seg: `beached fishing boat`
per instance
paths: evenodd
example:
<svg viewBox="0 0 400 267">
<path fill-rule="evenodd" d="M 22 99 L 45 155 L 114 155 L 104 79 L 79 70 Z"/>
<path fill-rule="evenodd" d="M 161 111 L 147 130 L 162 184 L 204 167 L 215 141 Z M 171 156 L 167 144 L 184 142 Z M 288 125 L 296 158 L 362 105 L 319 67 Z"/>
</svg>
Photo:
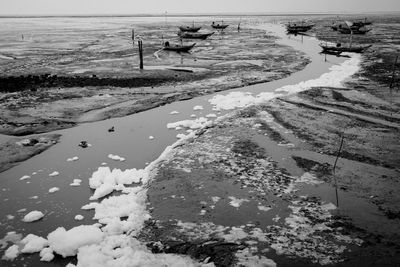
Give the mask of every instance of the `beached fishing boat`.
<svg viewBox="0 0 400 267">
<path fill-rule="evenodd" d="M 322 52 L 324 53 L 335 54 L 339 52 L 341 53 L 344 52 L 358 53 L 362 53 L 367 49 L 373 45 L 357 46 L 352 46 L 351 44 L 347 47 L 342 46 L 339 42 L 338 44 L 334 45 L 322 44 L 320 44 L 320 46 L 323 50 Z"/>
<path fill-rule="evenodd" d="M 355 27 L 341 27 L 337 29 L 337 31 L 343 34 L 357 34 L 362 35 L 360 34 L 365 34 L 371 30 L 364 27 L 359 28 Z"/>
<path fill-rule="evenodd" d="M 179 52 L 187 52 L 191 50 L 196 44 L 197 43 L 194 43 L 190 45 L 170 45 L 170 43 L 168 41 L 164 43 L 164 45 L 163 50 Z"/>
<path fill-rule="evenodd" d="M 306 32 L 311 29 L 316 25 L 314 24 L 306 24 L 302 22 L 301 24 L 294 23 L 290 23 L 286 25 L 286 29 L 288 33 L 301 33 Z"/>
<path fill-rule="evenodd" d="M 340 22 L 336 21 L 332 24 L 331 28 L 335 31 L 342 28 L 350 28 L 353 30 L 357 30 L 373 23 L 369 21 L 368 22 L 366 18 L 365 20 L 352 21 Z"/>
<path fill-rule="evenodd" d="M 205 33 L 183 32 L 178 32 L 178 36 L 181 38 L 188 39 L 199 39 L 204 40 L 208 38 L 209 37 L 215 33 L 213 32 L 209 33 Z"/>
<path fill-rule="evenodd" d="M 227 28 L 229 25 L 227 24 L 223 24 L 223 20 L 221 24 L 217 24 L 214 22 L 212 22 L 211 27 L 215 29 L 223 30 Z"/>
<path fill-rule="evenodd" d="M 367 18 L 366 18 L 363 20 L 353 21 L 353 25 L 356 26 L 361 27 L 369 25 L 373 24 L 372 23 L 371 21 L 367 21 Z"/>
<path fill-rule="evenodd" d="M 180 26 L 178 27 L 181 32 L 197 32 L 202 28 L 200 27 L 196 27 L 193 25 L 191 26 Z"/>
</svg>

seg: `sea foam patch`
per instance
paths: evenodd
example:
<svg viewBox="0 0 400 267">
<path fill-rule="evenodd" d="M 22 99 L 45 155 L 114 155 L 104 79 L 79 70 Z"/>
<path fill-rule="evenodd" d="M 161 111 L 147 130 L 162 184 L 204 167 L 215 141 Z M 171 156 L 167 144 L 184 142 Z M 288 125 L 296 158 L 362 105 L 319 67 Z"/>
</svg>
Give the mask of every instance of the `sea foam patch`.
<svg viewBox="0 0 400 267">
<path fill-rule="evenodd" d="M 232 110 L 238 108 L 243 108 L 252 105 L 265 103 L 265 102 L 283 95 L 278 92 L 284 92 L 292 94 L 307 90 L 313 87 L 341 87 L 343 82 L 358 71 L 361 61 L 361 56 L 357 54 L 352 54 L 349 59 L 338 65 L 334 65 L 330 67 L 329 72 L 322 74 L 319 78 L 303 81 L 297 84 L 284 86 L 275 90 L 275 92 L 264 92 L 255 96 L 248 92 L 231 92 L 225 95 L 216 95 L 208 100 L 211 105 L 213 105 L 213 109 L 217 111 L 224 110 Z"/>
</svg>

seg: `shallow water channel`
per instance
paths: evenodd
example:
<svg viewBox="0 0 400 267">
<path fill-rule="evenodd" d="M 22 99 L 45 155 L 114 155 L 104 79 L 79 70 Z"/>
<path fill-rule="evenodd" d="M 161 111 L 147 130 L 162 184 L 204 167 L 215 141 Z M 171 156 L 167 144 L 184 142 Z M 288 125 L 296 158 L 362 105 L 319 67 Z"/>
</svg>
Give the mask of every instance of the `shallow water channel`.
<svg viewBox="0 0 400 267">
<path fill-rule="evenodd" d="M 61 134 L 62 138 L 59 143 L 46 151 L 0 174 L 0 206 L 1 210 L 0 225 L 0 237 L 11 231 L 15 231 L 24 235 L 31 233 L 46 237 L 48 233 L 61 226 L 67 229 L 82 224 L 92 224 L 97 221 L 92 220 L 93 212 L 81 210 L 82 206 L 88 203 L 92 193 L 88 185 L 88 179 L 92 174 L 102 163 L 106 163 L 111 169 L 144 168 L 146 164 L 156 159 L 166 147 L 177 140 L 176 135 L 186 130 L 177 131 L 166 127 L 167 123 L 188 119 L 192 119 L 190 115 L 195 114 L 199 117 L 214 113 L 208 99 L 218 94 L 226 95 L 230 92 L 239 91 L 249 92 L 255 95 L 262 92 L 272 92 L 281 87 L 316 78 L 327 72 L 332 65 L 341 63 L 346 59 L 329 56 L 326 62 L 324 56 L 319 54 L 319 41 L 312 37 L 300 36 L 287 36 L 282 26 L 274 24 L 257 25 L 281 38 L 278 42 L 292 47 L 307 54 L 311 61 L 303 70 L 283 79 L 267 83 L 235 89 L 162 106 L 154 109 L 120 118 L 116 118 L 103 121 L 82 124 L 74 128 L 52 132 Z M 21 221 L 24 215 L 33 210 L 40 210 L 46 215 L 42 220 L 32 223 L 26 223 Z M 1 264 L 18 266 L 22 262 L 38 265 L 37 255 L 23 255 L 25 259 L 18 258 L 13 262 L 1 262 Z M 108 158 L 108 154 L 118 155 L 125 158 L 124 162 L 114 161 Z M 83 149 L 77 144 L 83 140 L 87 141 L 93 146 Z M 82 179 L 82 186 L 74 187 L 70 186 L 74 179 Z M 74 216 L 81 213 L 85 218 L 81 221 L 75 221 Z M 43 264 L 47 266 L 57 266 L 66 263 L 56 262 Z M 47 192 L 51 187 L 59 187 L 60 191 L 53 193 Z M 204 110 L 192 110 L 195 105 L 202 105 Z M 115 126 L 115 133 L 106 131 L 110 126 Z M 48 175 L 55 171 L 59 172 L 58 176 L 52 177 Z M 75 161 L 66 160 L 78 155 L 79 160 Z M 25 175 L 30 175 L 31 179 L 18 180 Z M 178 111 L 180 114 L 170 115 L 171 111 Z M 227 112 L 220 112 L 218 116 L 223 115 Z M 148 137 L 154 135 L 154 140 Z"/>
</svg>

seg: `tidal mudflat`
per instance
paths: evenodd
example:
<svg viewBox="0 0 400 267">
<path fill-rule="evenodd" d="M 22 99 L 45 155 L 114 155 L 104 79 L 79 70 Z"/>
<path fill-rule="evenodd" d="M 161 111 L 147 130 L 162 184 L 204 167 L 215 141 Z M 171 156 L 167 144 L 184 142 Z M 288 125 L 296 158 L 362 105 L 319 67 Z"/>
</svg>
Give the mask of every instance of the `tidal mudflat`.
<svg viewBox="0 0 400 267">
<path fill-rule="evenodd" d="M 104 59 L 104 65 L 86 60 L 69 61 L 66 68 L 54 59 L 53 74 L 35 74 L 19 76 L 25 64 L 15 65 L 15 72 L 4 79 L 9 89 L 4 95 L 16 100 L 26 93 L 25 105 L 36 94 L 49 92 L 53 100 L 37 103 L 38 111 L 34 118 L 47 121 L 45 105 L 58 116 L 55 121 L 67 118 L 68 124 L 50 123 L 48 128 L 33 124 L 5 125 L 8 134 L 20 135 L 43 132 L 62 135 L 57 144 L 40 155 L 2 173 L 3 188 L 0 194 L 5 204 L 15 201 L 15 211 L 7 205 L 1 221 L 3 263 L 10 266 L 21 264 L 39 264 L 81 266 L 130 266 L 134 265 L 171 266 L 397 266 L 399 249 L 399 210 L 397 193 L 399 172 L 398 89 L 390 90 L 386 72 L 393 64 L 388 55 L 382 56 L 383 46 L 397 53 L 398 41 L 392 33 L 400 28 L 399 18 L 375 16 L 376 29 L 384 38 L 372 41 L 376 47 L 362 55 L 345 54 L 341 57 L 318 55 L 319 47 L 315 36 L 282 36 L 282 23 L 294 18 L 248 18 L 239 32 L 234 27 L 222 34 L 213 36 L 186 57 L 159 51 L 159 40 L 154 37 L 154 47 L 147 55 L 150 68 L 142 72 L 129 69 L 130 51 L 124 65 L 114 62 L 118 54 L 94 53 Z M 329 17 L 313 17 L 318 24 L 313 31 L 322 41 L 345 37 L 329 32 Z M 136 28 L 159 34 L 165 32 L 160 24 L 168 25 L 161 18 L 158 29 L 153 22 L 140 22 Z M 89 148 L 75 148 L 83 135 L 88 137 Z M 126 41 L 126 52 L 132 46 L 125 29 L 118 36 Z M 85 122 L 123 116 L 143 110 L 147 111 L 119 118 L 91 123 Z M 12 70 L 11 54 L 3 55 Z M 16 82 L 24 84 L 22 91 L 15 90 Z M 37 70 L 49 67 L 39 60 Z M 25 114 L 32 114 L 34 107 L 26 107 Z M 74 128 L 52 132 L 52 130 L 79 125 Z M 240 88 L 245 84 L 272 82 Z M 192 20 L 177 19 L 176 24 Z M 213 21 L 202 19 L 205 26 Z M 115 91 L 122 98 L 115 101 Z M 139 83 L 144 76 L 146 84 Z M 216 92 L 209 96 L 194 97 Z M 114 126 L 116 131 L 106 132 Z"/>
<path fill-rule="evenodd" d="M 244 26 L 238 31 L 235 25 L 221 33 L 209 27 L 212 19 L 196 21 L 200 25 L 204 25 L 202 31 L 216 33 L 206 40 L 185 40 L 185 43 L 197 43 L 191 53 L 179 53 L 161 50 L 163 40 L 168 40 L 172 43 L 180 43 L 177 34 L 178 26 L 191 21 L 171 19 L 166 22 L 161 18 L 150 20 L 115 18 L 70 19 L 66 18 L 36 18 L 32 24 L 30 19 L 3 19 L 1 49 L 1 117 L 0 133 L 12 135 L 24 135 L 71 127 L 81 122 L 93 121 L 127 115 L 159 106 L 164 104 L 218 91 L 279 79 L 303 68 L 309 62 L 302 54 L 287 46 L 277 45 L 274 36 L 268 35 L 263 31 Z M 138 38 L 143 39 L 144 53 L 144 70 L 139 70 L 139 59 L 137 43 Z M 132 28 L 136 39 L 131 40 Z"/>
</svg>

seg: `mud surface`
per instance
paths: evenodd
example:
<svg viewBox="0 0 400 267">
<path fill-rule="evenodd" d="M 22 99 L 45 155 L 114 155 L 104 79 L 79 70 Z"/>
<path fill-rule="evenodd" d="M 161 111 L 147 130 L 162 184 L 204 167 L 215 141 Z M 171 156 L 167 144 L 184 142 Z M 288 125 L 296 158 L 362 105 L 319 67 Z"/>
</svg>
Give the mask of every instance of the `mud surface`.
<svg viewBox="0 0 400 267">
<path fill-rule="evenodd" d="M 214 92 L 247 85 L 279 79 L 303 68 L 309 61 L 300 53 L 291 48 L 275 44 L 275 37 L 266 35 L 263 31 L 250 28 L 253 20 L 243 21 L 241 31 L 232 26 L 223 32 L 217 32 L 205 41 L 195 40 L 196 46 L 190 53 L 180 53 L 162 51 L 162 38 L 173 43 L 179 43 L 176 33 L 178 28 L 185 20 L 149 22 L 137 21 L 133 18 L 102 18 L 102 23 L 95 19 L 70 20 L 66 18 L 53 18 L 53 23 L 48 22 L 49 18 L 44 19 L 36 18 L 33 23 L 21 19 L 16 22 L 11 19 L 3 19 L 4 25 L 0 30 L 3 37 L 0 43 L 0 96 L 1 110 L 0 133 L 12 135 L 21 135 L 46 132 L 73 126 L 80 122 L 101 120 L 106 118 L 123 116 L 172 102 Z M 144 44 L 144 70 L 138 70 L 138 58 L 137 45 L 132 46 L 131 33 L 132 27 L 135 31 L 135 44 L 140 36 Z M 211 19 L 197 22 L 205 27 L 201 31 L 211 31 Z M 226 23 L 236 23 L 234 19 Z"/>
<path fill-rule="evenodd" d="M 29 138 L 13 138 L 4 142 L 0 144 L 0 154 L 5 156 L 0 157 L 0 172 L 4 171 L 27 159 L 40 153 L 44 151 L 59 141 L 60 135 L 56 134 L 50 134 L 46 135 L 29 136 Z"/>
<path fill-rule="evenodd" d="M 242 256 L 253 257 L 260 262 L 266 258 L 272 259 L 280 266 L 307 266 L 315 264 L 323 265 L 331 263 L 341 266 L 360 264 L 367 266 L 385 265 L 394 266 L 399 263 L 396 254 L 400 250 L 398 232 L 400 225 L 394 216 L 399 210 L 399 200 L 395 192 L 399 185 L 399 171 L 394 164 L 398 159 L 399 147 L 378 149 L 376 143 L 369 139 L 357 142 L 366 132 L 371 133 L 378 128 L 377 132 L 384 132 L 386 140 L 397 136 L 398 132 L 393 129 L 363 122 L 352 124 L 348 117 L 312 109 L 302 108 L 278 99 L 269 104 L 240 111 L 200 134 L 198 138 L 175 150 L 174 157 L 161 167 L 149 191 L 149 198 L 153 221 L 147 225 L 142 237 L 152 247 L 157 240 L 162 251 L 174 251 L 191 255 L 200 260 L 225 255 L 226 251 L 218 249 L 218 245 L 225 242 L 232 242 L 237 245 L 231 251 L 228 262 L 216 262 L 216 266 L 230 266 L 240 260 Z M 345 142 L 336 170 L 332 171 L 340 138 L 337 131 L 344 123 L 348 132 L 359 133 L 346 135 Z M 339 208 L 335 207 L 334 188 L 337 179 L 339 191 Z M 203 247 L 203 243 L 216 245 L 217 252 Z M 362 218 L 354 214 L 354 210 L 364 206 Z M 176 243 L 188 249 L 181 251 L 175 247 Z M 382 157 L 377 151 L 386 151 L 388 157 Z M 347 201 L 353 201 L 357 207 L 348 206 Z M 381 228 L 382 224 L 388 225 L 386 229 Z"/>
<path fill-rule="evenodd" d="M 374 42 L 375 49 L 364 53 L 360 72 L 347 82 L 343 88 L 317 88 L 273 100 L 263 105 L 246 108 L 221 120 L 213 126 L 198 133 L 198 137 L 176 149 L 172 158 L 162 165 L 149 191 L 149 200 L 153 218 L 146 227 L 141 239 L 153 248 L 156 242 L 160 251 L 179 251 L 201 260 L 217 259 L 218 255 L 228 257 L 228 262 L 215 261 L 217 266 L 231 266 L 239 263 L 244 258 L 254 260 L 254 266 L 272 259 L 279 266 L 307 266 L 333 264 L 337 266 L 398 266 L 400 249 L 400 200 L 397 193 L 400 183 L 399 91 L 394 88 L 390 91 L 388 74 L 393 65 L 387 54 L 398 50 L 398 42 L 392 33 L 400 29 L 399 18 L 373 18 L 377 20 L 374 29 L 378 34 L 364 36 L 360 43 Z M 314 31 L 325 40 L 336 40 L 335 33 L 327 33 L 328 19 L 326 25 L 318 26 Z M 230 247 L 230 254 L 217 248 L 226 241 Z M 343 145 L 335 167 L 335 161 L 343 137 Z M 338 191 L 338 201 L 335 196 L 335 186 Z"/>
</svg>

